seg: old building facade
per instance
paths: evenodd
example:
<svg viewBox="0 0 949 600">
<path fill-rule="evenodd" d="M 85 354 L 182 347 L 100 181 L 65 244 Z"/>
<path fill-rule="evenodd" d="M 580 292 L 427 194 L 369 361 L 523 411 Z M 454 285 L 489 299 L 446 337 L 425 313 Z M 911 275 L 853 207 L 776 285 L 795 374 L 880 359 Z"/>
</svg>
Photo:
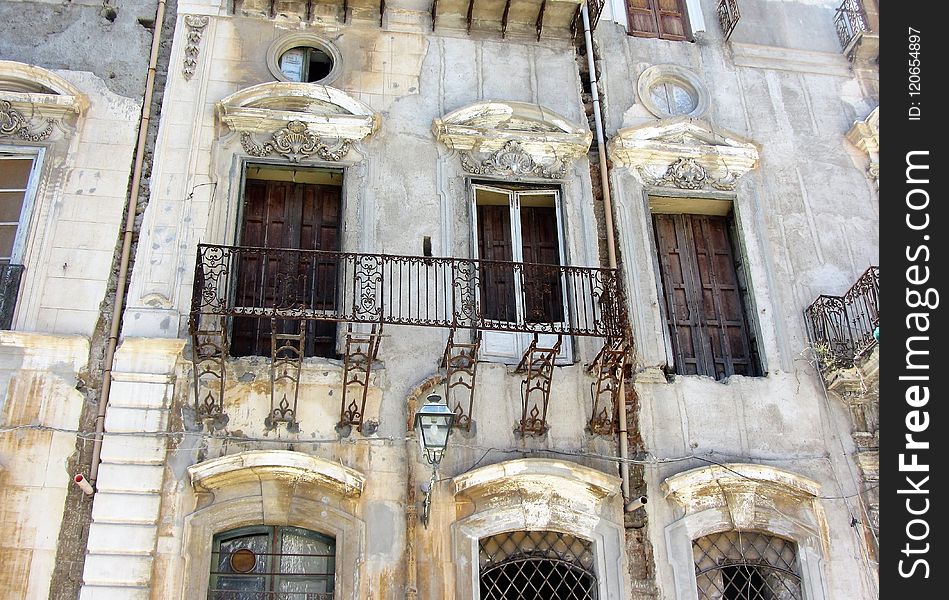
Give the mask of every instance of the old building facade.
<svg viewBox="0 0 949 600">
<path fill-rule="evenodd" d="M 877 597 L 878 297 L 878 42 L 875 0 L 606 0 L 435 0 L 349 1 L 161 0 L 126 4 L 0 2 L 10 33 L 0 45 L 0 180 L 4 331 L 0 332 L 4 395 L 0 467 L 5 593 L 11 598 L 151 599 L 508 598 L 832 599 Z M 434 467 L 421 447 L 415 414 L 438 400 L 454 415 L 453 430 Z M 39 16 L 60 23 L 38 44 L 21 28 Z M 78 50 L 56 52 L 91 30 Z"/>
</svg>

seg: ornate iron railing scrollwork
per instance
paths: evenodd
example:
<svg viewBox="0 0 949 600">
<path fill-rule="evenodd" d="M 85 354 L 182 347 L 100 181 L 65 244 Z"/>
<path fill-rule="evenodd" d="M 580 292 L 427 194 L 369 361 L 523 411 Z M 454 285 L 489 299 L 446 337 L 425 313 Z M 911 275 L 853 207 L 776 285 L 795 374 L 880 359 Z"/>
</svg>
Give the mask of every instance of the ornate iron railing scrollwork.
<svg viewBox="0 0 949 600">
<path fill-rule="evenodd" d="M 870 29 L 866 15 L 862 6 L 859 0 L 843 0 L 842 4 L 836 9 L 836 14 L 834 20 L 834 26 L 843 49 L 847 49 L 858 34 L 869 31 Z"/>
<path fill-rule="evenodd" d="M 19 290 L 20 283 L 24 269 L 24 265 L 10 264 L 0 264 L 0 329 L 7 330 L 12 326 L 13 317 Z"/>
<path fill-rule="evenodd" d="M 809 336 L 823 371 L 851 367 L 856 359 L 870 351 L 877 342 L 876 331 L 879 326 L 879 267 L 871 266 L 843 296 L 820 295 L 804 312 Z"/>
</svg>

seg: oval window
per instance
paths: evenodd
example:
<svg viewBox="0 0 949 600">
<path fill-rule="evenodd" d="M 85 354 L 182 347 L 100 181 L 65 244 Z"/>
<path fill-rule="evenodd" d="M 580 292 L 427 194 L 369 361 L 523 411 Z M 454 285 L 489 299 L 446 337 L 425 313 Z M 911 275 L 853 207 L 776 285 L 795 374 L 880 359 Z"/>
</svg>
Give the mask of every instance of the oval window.
<svg viewBox="0 0 949 600">
<path fill-rule="evenodd" d="M 333 59 L 329 54 L 320 48 L 304 46 L 298 46 L 285 51 L 279 58 L 279 69 L 289 81 L 309 83 L 314 83 L 322 81 L 332 72 L 334 64 Z"/>
</svg>

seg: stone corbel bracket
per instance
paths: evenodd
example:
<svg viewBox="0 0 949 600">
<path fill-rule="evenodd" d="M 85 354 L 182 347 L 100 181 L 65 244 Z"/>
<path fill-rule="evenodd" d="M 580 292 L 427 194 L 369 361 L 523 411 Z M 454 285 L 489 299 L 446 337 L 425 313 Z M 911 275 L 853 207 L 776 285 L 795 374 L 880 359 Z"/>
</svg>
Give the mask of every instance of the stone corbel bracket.
<svg viewBox="0 0 949 600">
<path fill-rule="evenodd" d="M 880 148 L 879 125 L 879 107 L 876 107 L 864 120 L 855 122 L 846 135 L 847 140 L 861 151 L 867 154 L 869 161 L 867 168 L 867 174 L 879 190 L 879 175 L 880 171 L 879 158 Z"/>
<path fill-rule="evenodd" d="M 35 66 L 17 62 L 0 60 L 0 138 L 8 137 L 31 142 L 40 142 L 51 138 L 56 130 L 69 130 L 73 128 L 72 120 L 82 114 L 88 106 L 88 100 L 75 86 L 52 72 Z"/>
<path fill-rule="evenodd" d="M 437 140 L 450 149 L 458 151 L 462 169 L 469 174 L 520 178 L 563 179 L 571 162 L 587 154 L 592 140 L 592 134 L 586 126 L 578 124 L 540 105 L 520 102 L 492 101 L 477 103 L 457 110 L 434 120 L 432 130 Z"/>
<path fill-rule="evenodd" d="M 713 127 L 705 122 L 685 117 L 679 117 L 636 127 L 622 129 L 608 143 L 609 156 L 615 165 L 628 168 L 644 185 L 679 189 L 733 191 L 744 174 L 757 166 L 759 154 L 755 144 L 739 136 Z"/>
<path fill-rule="evenodd" d="M 378 129 L 381 118 L 372 109 L 338 89 L 315 84 L 290 82 L 271 82 L 257 85 L 238 91 L 217 103 L 218 118 L 231 130 L 240 134 L 241 144 L 248 154 L 259 157 L 274 154 L 282 155 L 293 163 L 313 158 L 336 162 L 346 159 L 353 145 L 361 141 Z"/>
<path fill-rule="evenodd" d="M 212 492 L 221 488 L 275 480 L 291 482 L 295 485 L 311 485 L 347 498 L 357 498 L 362 494 L 366 477 L 358 471 L 317 457 L 298 452 L 274 450 L 270 451 L 247 451 L 210 460 L 188 467 L 193 489 L 197 492 Z"/>
</svg>

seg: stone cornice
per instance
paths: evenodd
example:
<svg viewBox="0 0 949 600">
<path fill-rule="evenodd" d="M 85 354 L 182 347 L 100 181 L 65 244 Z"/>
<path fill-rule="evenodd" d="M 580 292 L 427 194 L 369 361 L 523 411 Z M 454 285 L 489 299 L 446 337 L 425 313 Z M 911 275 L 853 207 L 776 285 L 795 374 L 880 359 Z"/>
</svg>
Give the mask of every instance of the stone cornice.
<svg viewBox="0 0 949 600">
<path fill-rule="evenodd" d="M 731 463 L 689 470 L 669 477 L 660 485 L 666 497 L 674 500 L 685 509 L 687 513 L 701 511 L 723 498 L 726 505 L 728 496 L 744 498 L 753 503 L 762 498 L 776 499 L 780 497 L 791 498 L 801 501 L 814 499 L 820 492 L 820 484 L 806 477 L 781 469 L 758 464 Z"/>
<path fill-rule="evenodd" d="M 433 121 L 432 131 L 437 140 L 449 148 L 459 151 L 463 169 L 469 173 L 518 177 L 553 178 L 564 178 L 568 162 L 587 155 L 593 135 L 586 126 L 578 124 L 540 105 L 509 101 L 490 101 L 478 103 L 459 109 Z"/>
<path fill-rule="evenodd" d="M 629 168 L 645 185 L 686 189 L 713 189 L 729 191 L 735 189 L 738 179 L 758 164 L 758 151 L 755 144 L 739 136 L 713 127 L 703 121 L 680 117 L 641 126 L 622 129 L 608 143 L 609 156 L 616 166 Z"/>
<path fill-rule="evenodd" d="M 365 485 L 365 476 L 356 470 L 313 456 L 298 452 L 273 450 L 269 451 L 249 451 L 221 457 L 191 466 L 188 470 L 193 488 L 199 492 L 209 492 L 217 489 L 249 482 L 272 480 L 291 480 L 297 484 L 311 484 L 345 497 L 359 497 Z"/>
</svg>

